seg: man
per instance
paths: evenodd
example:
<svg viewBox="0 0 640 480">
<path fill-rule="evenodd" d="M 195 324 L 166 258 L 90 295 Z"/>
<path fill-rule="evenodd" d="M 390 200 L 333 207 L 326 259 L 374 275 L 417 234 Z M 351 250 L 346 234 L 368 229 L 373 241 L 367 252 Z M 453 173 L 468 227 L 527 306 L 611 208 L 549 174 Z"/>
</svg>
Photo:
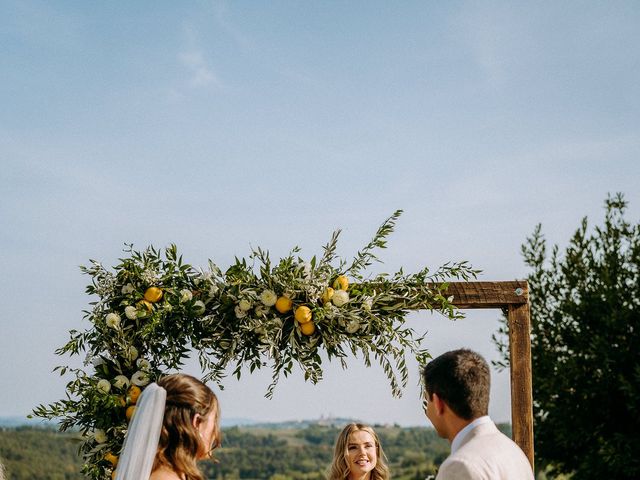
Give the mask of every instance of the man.
<svg viewBox="0 0 640 480">
<path fill-rule="evenodd" d="M 489 366 L 482 356 L 470 350 L 461 349 L 448 352 L 434 359 L 425 366 L 423 373 L 425 392 L 423 404 L 427 416 L 440 436 L 447 439 L 451 444 L 451 455 L 441 464 L 436 480 L 534 480 L 531 466 L 523 451 L 509 438 L 500 432 L 488 415 L 490 384 L 490 375 Z"/>
</svg>

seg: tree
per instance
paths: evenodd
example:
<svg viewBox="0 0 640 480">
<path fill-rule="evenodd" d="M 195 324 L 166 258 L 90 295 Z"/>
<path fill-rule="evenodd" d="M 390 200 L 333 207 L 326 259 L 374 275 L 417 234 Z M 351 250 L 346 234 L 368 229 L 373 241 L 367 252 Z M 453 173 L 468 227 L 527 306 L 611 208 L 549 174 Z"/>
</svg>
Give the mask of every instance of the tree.
<svg viewBox="0 0 640 480">
<path fill-rule="evenodd" d="M 604 225 L 589 232 L 586 217 L 571 239 L 564 255 L 559 255 L 559 247 L 555 244 L 548 259 L 546 242 L 539 224 L 521 249 L 525 262 L 531 269 L 529 276 L 532 328 L 532 348 L 535 446 L 537 463 L 550 467 L 557 473 L 574 473 L 573 478 L 586 479 L 594 478 L 640 479 L 640 319 L 640 225 L 631 225 L 623 218 L 627 205 L 622 194 L 607 197 Z M 508 350 L 505 340 L 506 322 L 494 338 L 502 355 L 504 365 L 508 364 Z"/>
</svg>

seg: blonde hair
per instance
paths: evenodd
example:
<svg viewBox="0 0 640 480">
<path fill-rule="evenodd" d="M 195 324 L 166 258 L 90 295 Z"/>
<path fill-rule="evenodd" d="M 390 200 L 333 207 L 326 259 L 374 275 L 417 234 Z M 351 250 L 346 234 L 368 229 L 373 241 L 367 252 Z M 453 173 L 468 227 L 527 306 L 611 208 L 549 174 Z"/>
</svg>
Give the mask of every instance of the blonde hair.
<svg viewBox="0 0 640 480">
<path fill-rule="evenodd" d="M 377 456 L 377 464 L 371 472 L 370 480 L 388 480 L 390 477 L 389 469 L 386 462 L 386 457 L 384 453 L 378 437 L 372 427 L 358 423 L 349 423 L 342 431 L 339 435 L 336 441 L 333 460 L 329 471 L 328 480 L 344 480 L 348 478 L 350 473 L 349 463 L 347 462 L 348 452 L 348 444 L 350 435 L 357 431 L 364 431 L 370 434 L 374 438 Z"/>
<path fill-rule="evenodd" d="M 163 466 L 173 470 L 177 475 L 186 480 L 206 480 L 195 463 L 199 459 L 210 455 L 211 451 L 219 446 L 221 441 L 221 436 L 219 428 L 219 407 L 216 395 L 203 383 L 194 377 L 184 374 L 175 374 L 164 377 L 156 383 L 167 391 L 165 411 L 158 449 L 152 470 L 154 471 Z M 202 440 L 198 429 L 194 427 L 193 420 L 196 414 L 205 417 L 209 415 L 214 415 L 214 421 L 213 444 L 210 451 L 203 451 Z"/>
</svg>

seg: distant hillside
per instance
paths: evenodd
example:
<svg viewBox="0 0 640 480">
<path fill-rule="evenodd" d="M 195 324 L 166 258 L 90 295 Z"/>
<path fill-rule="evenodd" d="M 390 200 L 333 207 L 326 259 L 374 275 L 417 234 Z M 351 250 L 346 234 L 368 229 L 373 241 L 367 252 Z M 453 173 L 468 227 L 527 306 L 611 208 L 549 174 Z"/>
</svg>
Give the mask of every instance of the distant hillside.
<svg viewBox="0 0 640 480">
<path fill-rule="evenodd" d="M 341 425 L 322 425 L 316 421 L 298 422 L 306 425 L 292 428 L 285 424 L 238 426 L 223 429 L 223 447 L 214 453 L 219 463 L 203 462 L 202 467 L 209 479 L 224 480 L 256 479 L 263 480 L 323 480 L 331 460 L 335 440 L 343 425 L 349 419 L 333 419 Z M 81 462 L 77 455 L 78 438 L 76 434 L 59 433 L 49 428 L 23 427 L 0 429 L 0 459 L 5 464 L 9 480 L 81 480 L 85 478 L 80 474 Z M 376 428 L 390 463 L 394 480 L 423 480 L 429 475 L 435 473 L 436 466 L 448 455 L 449 449 L 447 442 L 439 438 L 433 429 L 424 427 L 404 428 L 396 426 L 380 426 Z"/>
</svg>

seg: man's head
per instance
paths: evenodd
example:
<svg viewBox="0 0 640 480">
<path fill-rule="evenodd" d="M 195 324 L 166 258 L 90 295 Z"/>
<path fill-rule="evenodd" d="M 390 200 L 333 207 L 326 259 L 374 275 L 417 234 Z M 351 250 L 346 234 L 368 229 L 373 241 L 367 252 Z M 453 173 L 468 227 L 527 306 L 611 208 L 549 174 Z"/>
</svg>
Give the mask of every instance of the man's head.
<svg viewBox="0 0 640 480">
<path fill-rule="evenodd" d="M 469 421 L 488 414 L 490 383 L 490 372 L 488 364 L 480 354 L 467 349 L 460 349 L 445 353 L 428 363 L 423 369 L 423 380 L 426 393 L 426 400 L 431 403 L 435 394 L 440 402 L 444 402 L 453 413 L 462 420 Z"/>
</svg>

